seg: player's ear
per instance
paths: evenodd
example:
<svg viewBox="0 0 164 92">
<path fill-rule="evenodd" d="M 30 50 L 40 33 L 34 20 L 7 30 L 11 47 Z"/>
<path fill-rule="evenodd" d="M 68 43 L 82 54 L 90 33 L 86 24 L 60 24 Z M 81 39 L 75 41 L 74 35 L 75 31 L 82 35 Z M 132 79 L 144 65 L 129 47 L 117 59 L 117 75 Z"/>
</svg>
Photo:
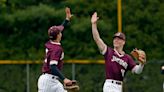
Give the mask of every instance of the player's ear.
<svg viewBox="0 0 164 92">
<path fill-rule="evenodd" d="M 57 34 L 57 38 L 61 36 L 63 34 L 61 32 Z"/>
<path fill-rule="evenodd" d="M 125 45 L 125 39 L 123 42 L 123 45 Z"/>
</svg>

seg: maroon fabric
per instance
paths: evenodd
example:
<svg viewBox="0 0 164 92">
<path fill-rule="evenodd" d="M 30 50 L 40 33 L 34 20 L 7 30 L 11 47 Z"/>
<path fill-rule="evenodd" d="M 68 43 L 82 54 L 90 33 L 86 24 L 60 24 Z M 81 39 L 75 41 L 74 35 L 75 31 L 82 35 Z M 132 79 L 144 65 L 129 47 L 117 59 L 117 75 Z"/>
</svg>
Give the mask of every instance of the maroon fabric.
<svg viewBox="0 0 164 92">
<path fill-rule="evenodd" d="M 106 52 L 104 56 L 105 62 L 106 78 L 107 79 L 112 79 L 116 80 L 123 81 L 123 78 L 128 70 L 132 70 L 132 69 L 136 64 L 131 57 L 132 56 L 130 56 L 127 54 L 126 53 L 123 57 L 119 57 L 116 53 L 112 48 L 108 47 Z"/>
<path fill-rule="evenodd" d="M 63 66 L 63 62 L 61 58 L 62 56 L 63 50 L 61 46 L 61 45 L 56 44 L 52 44 L 49 40 L 45 45 L 46 51 L 47 49 L 46 53 L 44 63 L 42 67 L 42 72 L 47 73 L 51 73 L 50 65 L 50 61 L 53 60 L 59 61 L 58 62 L 57 67 L 60 71 L 61 70 Z"/>
<path fill-rule="evenodd" d="M 115 33 L 113 38 L 118 37 L 124 40 L 126 40 L 126 38 L 125 34 L 121 32 L 116 32 L 118 33 Z"/>
<path fill-rule="evenodd" d="M 50 27 L 48 31 L 48 35 L 53 37 L 57 35 L 57 33 L 58 35 L 60 31 L 61 33 L 64 29 L 64 26 L 62 25 L 58 26 L 54 26 Z"/>
</svg>

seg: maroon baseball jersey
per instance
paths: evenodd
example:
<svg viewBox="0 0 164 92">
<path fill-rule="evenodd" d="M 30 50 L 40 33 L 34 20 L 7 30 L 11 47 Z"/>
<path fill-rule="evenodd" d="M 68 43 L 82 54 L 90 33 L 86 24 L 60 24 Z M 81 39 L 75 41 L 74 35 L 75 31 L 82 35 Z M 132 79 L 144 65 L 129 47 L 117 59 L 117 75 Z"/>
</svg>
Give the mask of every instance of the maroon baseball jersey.
<svg viewBox="0 0 164 92">
<path fill-rule="evenodd" d="M 45 44 L 46 52 L 44 63 L 42 67 L 42 72 L 45 73 L 51 73 L 50 65 L 52 64 L 56 64 L 58 69 L 61 70 L 63 66 L 63 61 L 62 60 L 64 57 L 63 49 L 60 44 L 61 43 L 51 42 L 53 41 L 49 41 Z"/>
<path fill-rule="evenodd" d="M 116 80 L 123 81 L 123 78 L 128 70 L 132 70 L 132 69 L 136 64 L 132 58 L 127 54 L 122 55 L 118 54 L 119 53 L 115 50 L 109 47 L 107 47 L 107 49 L 104 55 L 105 61 L 106 77 L 106 79 L 112 79 Z"/>
</svg>

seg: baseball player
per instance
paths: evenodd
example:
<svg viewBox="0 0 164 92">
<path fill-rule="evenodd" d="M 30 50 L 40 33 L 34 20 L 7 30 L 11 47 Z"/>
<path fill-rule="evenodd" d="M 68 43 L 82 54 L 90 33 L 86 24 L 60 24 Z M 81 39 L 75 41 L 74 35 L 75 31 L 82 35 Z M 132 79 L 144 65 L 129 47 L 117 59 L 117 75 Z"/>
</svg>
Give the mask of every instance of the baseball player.
<svg viewBox="0 0 164 92">
<path fill-rule="evenodd" d="M 92 26 L 92 32 L 94 40 L 96 43 L 99 49 L 101 54 L 104 56 L 105 62 L 105 67 L 106 79 L 103 88 L 103 92 L 122 92 L 122 89 L 123 79 L 127 71 L 129 70 L 133 73 L 139 74 L 142 72 L 144 65 L 144 64 L 139 63 L 141 64 L 137 65 L 136 64 L 130 55 L 126 54 L 123 50 L 124 44 L 125 46 L 126 39 L 124 33 L 118 32 L 113 36 L 113 48 L 107 46 L 100 37 L 99 32 L 98 34 L 97 24 L 97 20 L 100 18 L 98 17 L 96 11 L 92 16 L 91 20 Z M 147 59 L 141 58 L 146 56 L 141 56 L 139 57 L 141 61 L 145 61 Z"/>
<path fill-rule="evenodd" d="M 62 24 L 58 26 L 54 26 L 50 27 L 48 31 L 48 35 L 50 40 L 49 41 L 45 43 L 45 59 L 42 68 L 42 74 L 39 78 L 38 81 L 38 92 L 66 92 L 68 91 L 64 90 L 62 83 L 59 80 L 59 79 L 62 80 L 65 85 L 71 85 L 72 83 L 73 82 L 62 75 L 61 70 L 63 66 L 63 62 L 64 54 L 63 49 L 60 42 L 61 40 L 62 34 L 62 30 L 63 32 L 64 28 L 70 20 L 72 16 L 72 15 L 69 8 L 67 8 L 65 9 L 66 13 L 66 18 Z"/>
</svg>

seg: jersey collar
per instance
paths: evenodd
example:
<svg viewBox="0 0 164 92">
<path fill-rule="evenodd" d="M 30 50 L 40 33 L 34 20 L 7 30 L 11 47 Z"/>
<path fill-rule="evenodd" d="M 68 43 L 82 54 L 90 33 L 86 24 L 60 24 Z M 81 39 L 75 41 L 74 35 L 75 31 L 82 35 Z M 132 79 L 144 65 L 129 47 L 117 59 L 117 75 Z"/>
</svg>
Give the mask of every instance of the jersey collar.
<svg viewBox="0 0 164 92">
<path fill-rule="evenodd" d="M 114 48 L 115 53 L 120 57 L 122 57 L 126 54 L 125 53 L 121 54 L 115 49 Z"/>
<path fill-rule="evenodd" d="M 57 42 L 50 41 L 50 43 L 58 45 L 61 45 L 61 43 Z"/>
</svg>

